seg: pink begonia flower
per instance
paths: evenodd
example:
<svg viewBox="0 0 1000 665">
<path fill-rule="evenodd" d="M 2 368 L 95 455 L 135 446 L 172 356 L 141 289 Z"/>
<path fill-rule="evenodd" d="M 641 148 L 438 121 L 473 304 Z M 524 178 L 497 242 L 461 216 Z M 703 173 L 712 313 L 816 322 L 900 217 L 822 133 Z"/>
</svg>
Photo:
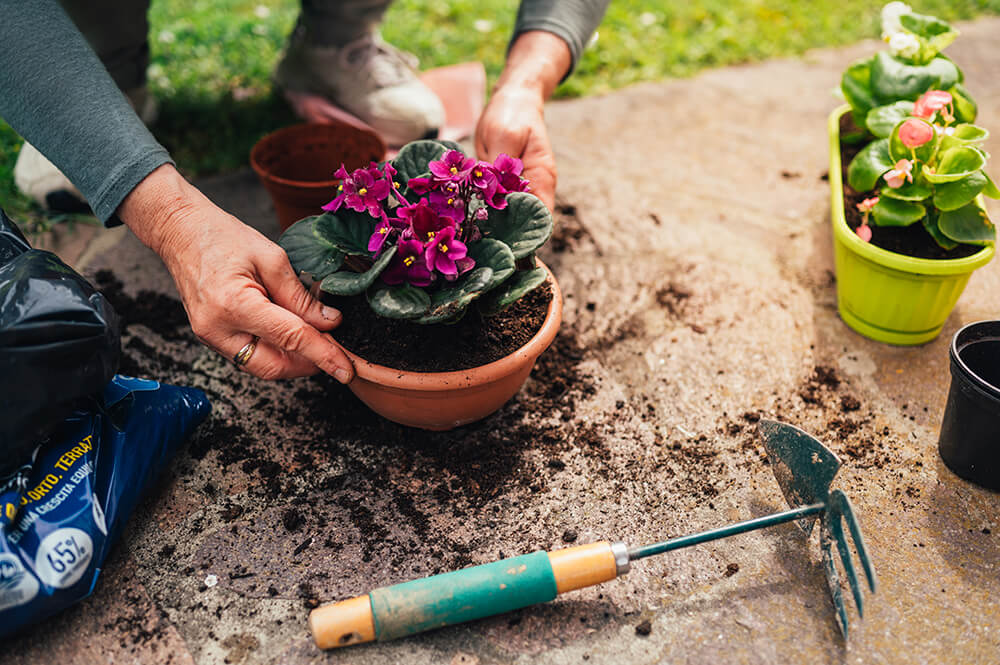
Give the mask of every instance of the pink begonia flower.
<svg viewBox="0 0 1000 665">
<path fill-rule="evenodd" d="M 866 224 L 863 224 L 855 229 L 856 234 L 865 242 L 870 242 L 872 237 L 872 230 L 870 226 Z"/>
<path fill-rule="evenodd" d="M 939 110 L 952 103 L 952 95 L 946 91 L 936 90 L 930 90 L 925 93 L 915 102 L 912 115 L 919 118 L 929 119 Z"/>
<path fill-rule="evenodd" d="M 922 120 L 913 118 L 905 120 L 899 130 L 899 136 L 900 140 L 907 148 L 914 149 L 923 145 L 930 141 L 934 136 L 934 131 L 932 127 Z"/>
<path fill-rule="evenodd" d="M 857 204 L 857 208 L 860 212 L 865 213 L 871 211 L 874 206 L 878 203 L 880 197 L 876 196 L 874 197 L 868 198 Z"/>
<path fill-rule="evenodd" d="M 904 159 L 900 159 L 895 165 L 894 169 L 890 170 L 883 176 L 887 185 L 891 188 L 898 189 L 903 185 L 904 181 L 913 182 L 912 172 L 913 164 L 910 160 Z"/>
</svg>

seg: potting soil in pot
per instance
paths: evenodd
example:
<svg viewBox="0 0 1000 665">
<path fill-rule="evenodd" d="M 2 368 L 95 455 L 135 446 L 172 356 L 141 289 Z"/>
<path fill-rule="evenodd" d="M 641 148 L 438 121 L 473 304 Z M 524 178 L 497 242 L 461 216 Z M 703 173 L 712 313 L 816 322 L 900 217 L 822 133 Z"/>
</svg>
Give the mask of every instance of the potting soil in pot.
<svg viewBox="0 0 1000 665">
<path fill-rule="evenodd" d="M 936 259 L 952 259 L 970 256 L 980 251 L 982 247 L 963 243 L 950 250 L 943 249 L 931 238 L 920 222 L 904 227 L 891 227 L 871 225 L 872 235 L 871 244 L 896 253 L 917 258 Z M 854 144 L 841 144 L 841 161 L 845 220 L 852 231 L 861 225 L 863 218 L 856 205 L 874 194 L 870 192 L 857 192 L 848 185 L 848 168 L 855 155 L 864 147 L 865 142 Z M 845 113 L 840 120 L 840 136 L 859 131 L 854 123 L 850 113 Z"/>
<path fill-rule="evenodd" d="M 379 317 L 372 312 L 364 296 L 332 299 L 328 303 L 343 312 L 343 323 L 332 333 L 339 343 L 357 355 L 373 363 L 407 371 L 432 372 L 461 370 L 488 364 L 511 354 L 523 346 L 537 333 L 545 319 L 552 294 L 549 284 L 544 284 L 506 309 L 491 317 L 482 317 L 474 306 L 470 307 L 463 318 L 455 324 L 438 324 L 422 325 L 402 320 Z"/>
</svg>

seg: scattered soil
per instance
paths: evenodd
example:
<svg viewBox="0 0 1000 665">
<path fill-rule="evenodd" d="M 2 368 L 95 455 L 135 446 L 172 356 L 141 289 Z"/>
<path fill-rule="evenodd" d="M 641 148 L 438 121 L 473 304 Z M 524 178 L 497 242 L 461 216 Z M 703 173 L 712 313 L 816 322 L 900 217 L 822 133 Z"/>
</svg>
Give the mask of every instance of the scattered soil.
<svg viewBox="0 0 1000 665">
<path fill-rule="evenodd" d="M 548 284 L 544 284 L 509 307 L 493 316 L 483 318 L 475 307 L 470 307 L 463 318 L 455 324 L 437 324 L 423 325 L 401 320 L 381 318 L 373 313 L 364 296 L 331 299 L 328 304 L 341 310 L 345 319 L 336 331 L 336 337 L 343 346 L 359 356 L 377 364 L 407 371 L 427 372 L 463 370 L 487 364 L 509 355 L 526 344 L 540 328 L 545 319 L 552 292 Z"/>
<path fill-rule="evenodd" d="M 652 631 L 651 621 L 647 619 L 643 621 L 636 625 L 635 630 L 637 635 L 645 637 L 650 635 Z"/>
<path fill-rule="evenodd" d="M 938 245 L 919 222 L 906 227 L 894 227 L 872 226 L 872 244 L 887 250 L 913 257 L 933 259 L 950 259 L 970 256 L 981 250 L 980 246 L 962 244 L 951 250 L 945 250 Z M 864 221 L 856 205 L 873 194 L 871 192 L 856 192 L 847 183 L 847 171 L 850 163 L 866 142 L 855 144 L 841 144 L 841 162 L 844 197 L 845 219 L 850 229 L 856 229 Z M 845 113 L 840 120 L 840 134 L 859 131 L 850 113 Z"/>
</svg>

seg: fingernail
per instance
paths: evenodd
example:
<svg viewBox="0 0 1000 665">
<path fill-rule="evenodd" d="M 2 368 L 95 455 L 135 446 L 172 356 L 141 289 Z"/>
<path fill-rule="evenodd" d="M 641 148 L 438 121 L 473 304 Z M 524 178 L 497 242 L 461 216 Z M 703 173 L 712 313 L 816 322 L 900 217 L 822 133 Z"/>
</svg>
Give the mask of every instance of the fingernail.
<svg viewBox="0 0 1000 665">
<path fill-rule="evenodd" d="M 347 384 L 350 380 L 351 376 L 349 372 L 341 367 L 334 372 L 334 376 L 337 380 L 343 384 Z"/>
<path fill-rule="evenodd" d="M 343 317 L 340 311 L 333 308 L 324 305 L 321 309 L 321 313 L 324 318 L 333 322 L 339 321 Z"/>
</svg>

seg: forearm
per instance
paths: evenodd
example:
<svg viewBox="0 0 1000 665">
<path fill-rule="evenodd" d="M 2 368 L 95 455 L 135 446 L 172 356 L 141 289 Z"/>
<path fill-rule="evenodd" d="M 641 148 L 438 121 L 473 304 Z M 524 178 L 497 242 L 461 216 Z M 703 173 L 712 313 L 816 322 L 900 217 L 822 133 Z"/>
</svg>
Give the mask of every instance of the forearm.
<svg viewBox="0 0 1000 665">
<path fill-rule="evenodd" d="M 570 61 L 560 80 L 569 75 L 575 67 L 590 37 L 602 19 L 611 0 L 522 0 L 519 9 L 509 51 L 512 51 L 522 34 L 532 31 L 544 31 L 557 36 L 564 42 L 569 51 Z"/>
<path fill-rule="evenodd" d="M 155 168 L 170 161 L 167 151 L 159 145 L 136 115 L 81 34 L 54 0 L 0 0 L 0 92 L 0 114 L 14 129 L 43 153 L 80 189 L 100 219 L 106 222 L 128 193 Z"/>
<path fill-rule="evenodd" d="M 549 32 L 541 31 L 529 31 L 520 34 L 510 47 L 504 69 L 496 85 L 496 89 L 522 89 L 539 95 L 542 100 L 548 99 L 558 84 L 570 70 L 572 63 L 572 56 L 568 44 L 561 38 Z"/>
</svg>

